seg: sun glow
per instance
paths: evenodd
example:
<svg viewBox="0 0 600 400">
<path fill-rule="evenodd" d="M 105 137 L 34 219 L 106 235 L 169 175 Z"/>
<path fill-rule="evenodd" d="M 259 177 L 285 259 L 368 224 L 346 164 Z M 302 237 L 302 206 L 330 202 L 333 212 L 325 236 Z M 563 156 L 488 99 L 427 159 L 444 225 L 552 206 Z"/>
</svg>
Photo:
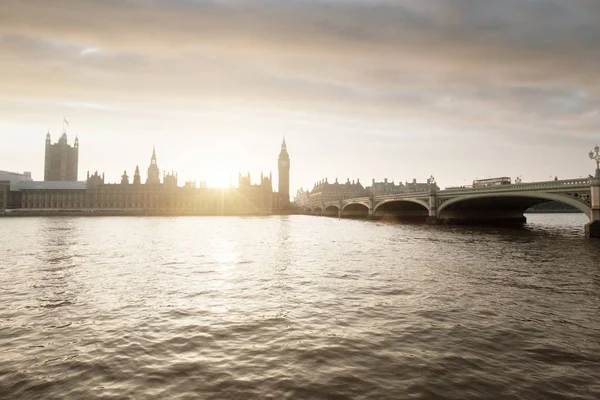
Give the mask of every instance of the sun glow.
<svg viewBox="0 0 600 400">
<path fill-rule="evenodd" d="M 226 188 L 236 184 L 237 183 L 237 179 L 234 180 L 235 175 L 231 172 L 226 170 L 216 169 L 206 176 L 202 179 L 206 182 L 207 186 L 213 188 Z"/>
<path fill-rule="evenodd" d="M 213 160 L 215 161 L 210 161 L 201 167 L 198 167 L 195 171 L 194 176 L 197 186 L 202 187 L 202 186 L 210 188 L 227 188 L 233 186 L 237 186 L 238 180 L 238 171 L 235 165 L 233 165 L 225 160 Z"/>
<path fill-rule="evenodd" d="M 188 171 L 181 174 L 187 182 L 195 182 L 196 187 L 221 188 L 227 188 L 233 186 L 237 186 L 238 181 L 239 161 L 237 151 L 237 147 L 223 142 L 213 141 L 210 144 L 210 153 L 199 153 L 196 149 L 202 146 L 207 147 L 205 143 L 192 143 L 177 155 L 177 162 L 178 166 L 181 171 Z"/>
</svg>

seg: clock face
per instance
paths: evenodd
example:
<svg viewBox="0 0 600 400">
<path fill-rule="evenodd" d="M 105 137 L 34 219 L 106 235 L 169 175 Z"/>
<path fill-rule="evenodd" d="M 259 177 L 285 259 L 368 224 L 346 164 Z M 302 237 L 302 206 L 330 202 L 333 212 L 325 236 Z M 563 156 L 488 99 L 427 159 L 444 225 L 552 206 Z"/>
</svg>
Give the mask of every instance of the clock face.
<svg viewBox="0 0 600 400">
<path fill-rule="evenodd" d="M 288 166 L 289 165 L 288 161 L 284 160 L 280 161 L 280 163 L 281 167 L 285 167 L 284 168 Z"/>
</svg>

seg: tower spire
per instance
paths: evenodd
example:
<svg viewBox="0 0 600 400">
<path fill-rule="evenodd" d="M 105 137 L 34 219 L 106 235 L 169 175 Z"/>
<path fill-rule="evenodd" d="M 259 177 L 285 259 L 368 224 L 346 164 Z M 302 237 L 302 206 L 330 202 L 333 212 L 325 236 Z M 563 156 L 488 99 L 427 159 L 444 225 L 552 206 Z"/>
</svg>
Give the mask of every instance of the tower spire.
<svg viewBox="0 0 600 400">
<path fill-rule="evenodd" d="M 280 207 L 285 208 L 289 207 L 289 189 L 290 163 L 290 159 L 289 155 L 287 151 L 287 145 L 284 137 L 282 143 L 278 161 L 279 183 L 278 189 L 280 201 L 279 200 Z"/>
<path fill-rule="evenodd" d="M 160 184 L 160 176 L 159 169 L 157 163 L 157 159 L 156 155 L 155 146 L 153 146 L 153 152 L 151 160 L 151 163 L 148 169 L 148 178 L 146 182 L 148 184 Z"/>
</svg>

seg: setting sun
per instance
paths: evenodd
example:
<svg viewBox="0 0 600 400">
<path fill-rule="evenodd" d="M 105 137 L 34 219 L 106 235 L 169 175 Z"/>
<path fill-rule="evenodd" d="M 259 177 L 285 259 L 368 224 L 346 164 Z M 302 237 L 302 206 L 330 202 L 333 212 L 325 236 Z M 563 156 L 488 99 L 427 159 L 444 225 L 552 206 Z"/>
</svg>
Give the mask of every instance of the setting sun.
<svg viewBox="0 0 600 400">
<path fill-rule="evenodd" d="M 208 175 L 206 171 L 201 171 L 205 178 L 201 178 L 200 181 L 205 181 L 207 186 L 211 188 L 225 188 L 229 187 L 233 185 L 235 186 L 237 182 L 237 172 L 233 172 L 222 168 L 217 168 L 209 173 Z"/>
</svg>

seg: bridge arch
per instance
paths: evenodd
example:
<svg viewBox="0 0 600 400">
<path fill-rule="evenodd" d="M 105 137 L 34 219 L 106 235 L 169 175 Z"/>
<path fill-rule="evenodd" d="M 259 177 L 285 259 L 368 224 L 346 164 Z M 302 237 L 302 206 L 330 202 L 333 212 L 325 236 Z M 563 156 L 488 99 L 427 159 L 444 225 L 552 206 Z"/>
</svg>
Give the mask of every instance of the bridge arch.
<svg viewBox="0 0 600 400">
<path fill-rule="evenodd" d="M 338 217 L 340 212 L 340 208 L 336 205 L 334 204 L 324 206 L 323 215 L 328 216 L 333 216 Z"/>
<path fill-rule="evenodd" d="M 318 206 L 314 207 L 313 207 L 311 211 L 313 211 L 311 212 L 318 215 L 322 214 L 323 210 L 322 207 Z"/>
<path fill-rule="evenodd" d="M 368 218 L 370 209 L 369 205 L 362 202 L 351 202 L 346 204 L 342 208 L 341 213 L 341 217 L 348 218 Z"/>
<path fill-rule="evenodd" d="M 411 219 L 423 220 L 429 216 L 429 210 L 430 212 L 429 204 L 423 200 L 406 198 L 408 199 L 392 199 L 383 201 L 377 204 L 373 209 L 372 216 L 377 219 L 382 218 Z"/>
<path fill-rule="evenodd" d="M 442 219 L 455 218 L 460 219 L 462 212 L 464 216 L 475 216 L 479 213 L 481 217 L 488 217 L 483 219 L 491 219 L 495 213 L 499 212 L 498 216 L 502 217 L 501 213 L 510 218 L 524 218 L 523 213 L 529 208 L 535 205 L 548 201 L 555 201 L 572 206 L 583 212 L 590 218 L 591 214 L 591 207 L 587 206 L 582 202 L 570 196 L 552 193 L 536 192 L 527 192 L 509 193 L 494 193 L 474 194 L 456 197 L 444 201 L 438 208 L 438 218 Z"/>
</svg>

